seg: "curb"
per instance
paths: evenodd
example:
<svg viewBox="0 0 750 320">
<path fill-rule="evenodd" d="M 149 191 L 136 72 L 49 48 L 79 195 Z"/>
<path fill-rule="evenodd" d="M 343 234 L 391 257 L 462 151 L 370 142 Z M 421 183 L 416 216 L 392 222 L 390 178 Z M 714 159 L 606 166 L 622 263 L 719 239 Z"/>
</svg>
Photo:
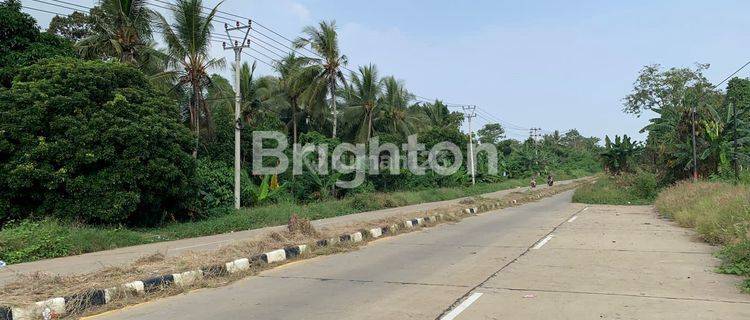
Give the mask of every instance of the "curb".
<svg viewBox="0 0 750 320">
<path fill-rule="evenodd" d="M 56 297 L 28 305 L 24 307 L 0 306 L 0 320 L 14 320 L 53 319 L 74 312 L 108 304 L 126 295 L 143 295 L 175 286 L 180 287 L 188 287 L 201 278 L 207 278 L 224 276 L 248 270 L 254 264 L 269 265 L 282 262 L 297 257 L 310 250 L 310 246 L 305 244 L 290 246 L 245 258 L 240 258 L 221 264 L 206 266 L 199 269 L 185 271 L 180 273 L 168 274 L 123 284 L 117 287 L 91 290 L 66 297 Z M 454 213 L 440 214 L 411 219 L 395 224 L 364 230 L 327 239 L 321 239 L 315 242 L 315 247 L 325 247 L 347 242 L 356 243 L 389 235 L 396 235 L 401 230 L 409 230 L 446 220 L 446 216 L 457 218 L 466 215 L 475 215 L 482 212 L 519 204 L 516 200 L 504 201 L 497 199 L 490 204 L 484 204 L 477 207 L 465 208 Z M 528 200 L 539 199 L 541 194 Z"/>
</svg>

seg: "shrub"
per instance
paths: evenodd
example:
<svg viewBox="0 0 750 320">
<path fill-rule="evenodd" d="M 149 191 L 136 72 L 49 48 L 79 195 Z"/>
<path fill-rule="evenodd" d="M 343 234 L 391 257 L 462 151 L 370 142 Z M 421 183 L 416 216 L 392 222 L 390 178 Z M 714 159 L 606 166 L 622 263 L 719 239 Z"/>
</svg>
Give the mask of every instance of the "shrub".
<svg viewBox="0 0 750 320">
<path fill-rule="evenodd" d="M 186 213 L 187 203 L 195 194 L 194 180 L 195 162 L 189 153 L 192 148 L 191 133 L 181 123 L 177 106 L 154 90 L 144 75 L 137 69 L 123 64 L 65 58 L 47 61 L 22 69 L 9 90 L 0 91 L 0 223 L 12 219 L 53 216 L 93 223 L 121 223 L 154 224 L 168 217 L 177 218 Z"/>
<path fill-rule="evenodd" d="M 206 212 L 211 209 L 225 207 L 233 207 L 234 201 L 234 167 L 227 164 L 221 161 L 213 161 L 209 159 L 200 159 L 197 163 L 195 179 L 199 190 L 198 206 L 202 212 Z M 251 196 L 247 189 L 243 187 L 241 195 L 241 201 L 243 205 L 248 205 L 251 200 Z M 243 169 L 241 172 L 241 185 L 247 187 L 250 183 L 249 175 Z"/>
<path fill-rule="evenodd" d="M 719 268 L 719 272 L 744 276 L 750 275 L 750 241 L 744 241 L 740 243 L 727 246 L 718 252 L 717 256 L 723 260 L 722 264 Z"/>
<path fill-rule="evenodd" d="M 37 222 L 27 221 L 10 225 L 0 232 L 0 259 L 10 264 L 14 263 L 51 258 L 68 255 L 70 250 L 69 240 L 70 234 L 69 229 L 55 221 L 51 220 Z"/>
<path fill-rule="evenodd" d="M 653 202 L 658 193 L 658 187 L 655 174 L 643 171 L 633 174 L 625 174 L 617 176 L 601 176 L 595 183 L 583 185 L 576 190 L 573 197 L 574 202 L 597 204 L 634 205 L 649 204 Z"/>
<path fill-rule="evenodd" d="M 631 183 L 633 190 L 633 194 L 639 198 L 648 200 L 653 201 L 657 197 L 658 193 L 658 188 L 657 179 L 656 175 L 650 172 L 646 171 L 639 171 L 634 175 Z"/>
</svg>

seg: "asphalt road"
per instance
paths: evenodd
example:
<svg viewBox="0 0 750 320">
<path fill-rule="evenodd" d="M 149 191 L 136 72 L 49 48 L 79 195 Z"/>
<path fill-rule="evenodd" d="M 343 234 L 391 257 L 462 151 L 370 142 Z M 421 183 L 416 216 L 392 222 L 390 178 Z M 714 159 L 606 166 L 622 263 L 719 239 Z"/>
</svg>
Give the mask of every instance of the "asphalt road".
<svg viewBox="0 0 750 320">
<path fill-rule="evenodd" d="M 750 319 L 750 297 L 739 293 L 736 287 L 739 278 L 715 274 L 713 270 L 718 261 L 710 254 L 716 249 L 693 239 L 691 231 L 679 228 L 656 218 L 650 207 L 629 207 L 587 206 L 570 203 L 571 191 L 537 202 L 487 213 L 454 223 L 375 241 L 357 251 L 305 260 L 282 266 L 219 288 L 199 290 L 98 315 L 95 319 L 435 319 L 603 319 Z"/>
</svg>

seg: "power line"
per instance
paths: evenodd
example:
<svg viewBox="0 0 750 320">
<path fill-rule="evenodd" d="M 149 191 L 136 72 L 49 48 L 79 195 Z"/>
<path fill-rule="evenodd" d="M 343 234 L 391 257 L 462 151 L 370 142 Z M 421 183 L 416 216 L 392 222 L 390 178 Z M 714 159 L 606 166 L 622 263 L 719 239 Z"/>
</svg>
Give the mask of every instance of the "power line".
<svg viewBox="0 0 750 320">
<path fill-rule="evenodd" d="M 250 36 L 254 41 L 255 46 L 248 48 L 255 53 L 271 61 L 271 63 L 247 52 L 242 53 L 270 67 L 275 69 L 274 63 L 279 63 L 278 59 L 268 55 L 271 54 L 283 59 L 288 52 L 269 42 L 271 41 L 297 54 L 298 50 L 277 40 L 258 30 L 253 27 L 253 31 L 267 39 L 268 41 L 263 40 L 259 37 L 252 34 Z M 249 21 L 261 28 L 292 44 L 294 41 L 270 28 L 252 19 L 220 10 L 216 10 L 215 18 L 217 19 L 211 23 L 220 23 L 231 24 L 237 21 L 226 16 L 232 16 Z M 525 131 L 529 129 L 510 122 L 502 120 L 485 110 L 477 107 L 477 111 L 483 113 L 482 118 L 488 121 L 487 117 L 505 125 L 507 129 L 512 130 Z M 161 0 L 152 0 L 163 5 L 151 3 L 152 6 L 167 10 L 172 10 L 174 5 L 169 2 Z M 41 0 L 31 0 L 41 3 L 67 9 L 74 11 L 78 11 L 79 9 L 74 8 Z M 91 10 L 91 7 L 76 4 L 61 0 L 50 0 L 52 1 L 77 7 L 84 9 Z M 440 99 L 432 99 L 412 93 L 416 100 L 431 103 Z M 452 103 L 443 101 L 444 104 L 450 108 L 461 108 L 467 104 Z M 214 34 L 213 37 L 223 40 L 231 40 L 219 34 Z M 355 71 L 346 66 L 341 67 L 347 71 L 356 74 Z M 315 52 L 304 47 L 302 48 L 318 57 L 320 56 Z M 55 14 L 61 14 L 44 10 L 44 12 Z M 256 47 L 265 50 L 268 54 L 255 48 Z M 202 5 L 202 9 L 213 9 Z M 300 55 L 302 57 L 313 58 L 305 55 Z M 350 78 L 345 73 L 344 78 Z M 34 10 L 40 11 L 40 9 L 30 8 Z M 213 42 L 223 42 L 211 40 Z"/>
</svg>

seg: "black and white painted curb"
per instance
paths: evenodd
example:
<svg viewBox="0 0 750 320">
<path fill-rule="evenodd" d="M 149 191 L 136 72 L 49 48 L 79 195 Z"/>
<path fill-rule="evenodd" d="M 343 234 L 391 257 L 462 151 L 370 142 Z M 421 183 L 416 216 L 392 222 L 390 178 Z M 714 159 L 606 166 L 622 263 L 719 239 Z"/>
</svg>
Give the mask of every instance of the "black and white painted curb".
<svg viewBox="0 0 750 320">
<path fill-rule="evenodd" d="M 126 283 L 116 287 L 92 290 L 65 297 L 57 297 L 20 307 L 14 306 L 0 306 L 0 320 L 14 320 L 55 319 L 75 311 L 80 311 L 99 306 L 103 306 L 128 295 L 142 295 L 166 289 L 173 286 L 188 287 L 200 279 L 205 278 L 225 276 L 248 270 L 255 264 L 267 264 L 281 263 L 287 260 L 295 258 L 308 251 L 310 247 L 306 244 L 284 247 L 283 248 L 255 255 L 251 257 L 241 258 L 221 264 L 207 266 L 196 270 L 190 270 L 180 273 L 163 275 L 147 279 Z M 317 240 L 313 246 L 320 247 L 331 246 L 341 243 L 356 243 L 389 235 L 394 235 L 402 231 L 407 232 L 412 229 L 445 221 L 449 216 L 455 218 L 466 215 L 472 215 L 519 203 L 515 200 L 502 202 L 498 200 L 478 207 L 465 208 L 454 213 L 432 215 L 406 220 L 401 223 L 384 226 L 341 235 L 333 238 Z M 528 200 L 539 199 L 540 195 L 528 196 Z"/>
</svg>

